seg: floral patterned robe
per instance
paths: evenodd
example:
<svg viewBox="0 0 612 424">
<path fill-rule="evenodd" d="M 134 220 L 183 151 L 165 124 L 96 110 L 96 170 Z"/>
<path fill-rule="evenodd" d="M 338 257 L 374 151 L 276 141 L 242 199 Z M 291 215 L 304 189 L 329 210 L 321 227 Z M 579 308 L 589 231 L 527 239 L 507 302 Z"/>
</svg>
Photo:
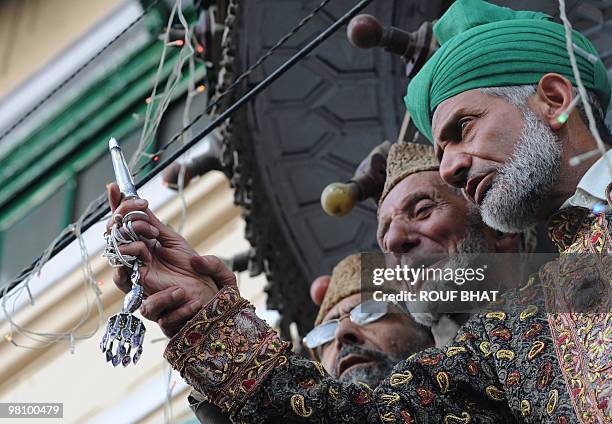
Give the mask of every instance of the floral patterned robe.
<svg viewBox="0 0 612 424">
<path fill-rule="evenodd" d="M 441 349 L 431 348 L 418 353 L 397 364 L 389 377 L 374 390 L 364 384 L 342 383 L 330 377 L 319 363 L 295 355 L 268 325 L 255 315 L 253 307 L 234 290 L 225 288 L 188 323 L 170 342 L 164 356 L 195 389 L 206 395 L 208 400 L 230 414 L 234 422 L 257 423 L 271 422 L 354 423 L 443 423 L 447 424 L 524 422 L 529 423 L 612 422 L 611 387 L 612 322 L 610 316 L 610 287 L 612 274 L 609 257 L 612 252 L 612 214 L 596 215 L 584 209 L 570 207 L 551 219 L 551 236 L 563 253 L 560 260 L 546 266 L 515 293 L 509 307 L 472 317 L 460 330 L 455 339 Z M 571 313 L 567 308 L 575 293 L 572 283 L 585 279 L 587 288 L 597 288 L 596 313 Z M 589 253 L 579 256 L 589 264 L 562 261 L 564 254 Z M 547 296 L 537 296 L 542 289 Z M 548 315 L 547 310 L 560 311 Z"/>
</svg>

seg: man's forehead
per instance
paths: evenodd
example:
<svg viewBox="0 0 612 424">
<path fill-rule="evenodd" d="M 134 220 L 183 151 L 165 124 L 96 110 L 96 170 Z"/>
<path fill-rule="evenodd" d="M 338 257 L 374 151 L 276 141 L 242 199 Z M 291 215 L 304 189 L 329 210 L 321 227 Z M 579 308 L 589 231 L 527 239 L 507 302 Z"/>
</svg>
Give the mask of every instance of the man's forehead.
<svg viewBox="0 0 612 424">
<path fill-rule="evenodd" d="M 357 305 L 361 302 L 361 293 L 356 293 L 346 297 L 340 301 L 330 309 L 324 317 L 324 321 L 332 318 L 333 317 L 337 317 L 342 312 L 348 311 L 346 309 L 351 309 Z"/>
<path fill-rule="evenodd" d="M 381 207 L 385 206 L 385 202 L 389 199 L 388 205 L 398 202 L 402 202 L 408 197 L 424 192 L 433 193 L 446 186 L 446 185 L 441 178 L 438 171 L 424 171 L 409 175 L 401 181 L 392 189 Z"/>
<path fill-rule="evenodd" d="M 432 132 L 435 141 L 436 140 L 443 125 L 448 121 L 462 114 L 471 112 L 475 109 L 484 106 L 493 100 L 491 96 L 483 92 L 479 89 L 473 89 L 461 93 L 445 100 L 436 107 L 432 116 Z"/>
</svg>

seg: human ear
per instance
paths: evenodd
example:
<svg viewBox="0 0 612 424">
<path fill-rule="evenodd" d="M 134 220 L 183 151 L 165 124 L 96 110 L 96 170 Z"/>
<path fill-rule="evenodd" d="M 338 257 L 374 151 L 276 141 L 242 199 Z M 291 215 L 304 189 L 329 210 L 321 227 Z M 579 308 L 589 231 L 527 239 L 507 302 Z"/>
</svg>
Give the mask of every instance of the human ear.
<svg viewBox="0 0 612 424">
<path fill-rule="evenodd" d="M 558 130 L 564 125 L 565 121 L 558 119 L 568 108 L 574 97 L 574 92 L 572 84 L 568 79 L 561 75 L 554 73 L 550 73 L 545 75 L 539 80 L 535 101 L 543 119 L 548 123 L 553 130 Z"/>
</svg>

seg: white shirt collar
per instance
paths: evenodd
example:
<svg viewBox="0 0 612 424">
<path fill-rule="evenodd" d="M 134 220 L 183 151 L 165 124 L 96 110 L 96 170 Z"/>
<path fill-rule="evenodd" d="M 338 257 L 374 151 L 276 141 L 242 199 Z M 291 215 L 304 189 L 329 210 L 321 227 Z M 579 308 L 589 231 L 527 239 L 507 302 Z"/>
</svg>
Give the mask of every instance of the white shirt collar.
<svg viewBox="0 0 612 424">
<path fill-rule="evenodd" d="M 606 198 L 605 194 L 607 186 L 612 182 L 612 177 L 609 173 L 605 160 L 612 161 L 612 150 L 609 150 L 606 154 L 593 164 L 584 175 L 578 184 L 575 194 L 564 202 L 560 209 L 575 206 L 591 209 L 597 204 L 606 203 Z"/>
</svg>

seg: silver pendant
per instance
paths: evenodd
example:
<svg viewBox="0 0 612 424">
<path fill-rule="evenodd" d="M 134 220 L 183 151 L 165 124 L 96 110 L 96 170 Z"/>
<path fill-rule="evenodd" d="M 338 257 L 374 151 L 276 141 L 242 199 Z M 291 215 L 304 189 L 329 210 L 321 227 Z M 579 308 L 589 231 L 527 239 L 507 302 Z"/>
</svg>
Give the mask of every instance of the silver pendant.
<svg viewBox="0 0 612 424">
<path fill-rule="evenodd" d="M 131 277 L 132 289 L 125 297 L 122 312 L 110 317 L 107 324 L 105 333 L 100 344 L 101 351 L 105 354 L 107 362 L 111 362 L 115 368 L 120 363 L 125 367 L 131 363 L 137 364 L 143 350 L 142 346 L 146 329 L 142 321 L 132 314 L 141 306 L 143 295 L 143 288 L 140 284 L 139 262 L 135 261 Z"/>
</svg>

